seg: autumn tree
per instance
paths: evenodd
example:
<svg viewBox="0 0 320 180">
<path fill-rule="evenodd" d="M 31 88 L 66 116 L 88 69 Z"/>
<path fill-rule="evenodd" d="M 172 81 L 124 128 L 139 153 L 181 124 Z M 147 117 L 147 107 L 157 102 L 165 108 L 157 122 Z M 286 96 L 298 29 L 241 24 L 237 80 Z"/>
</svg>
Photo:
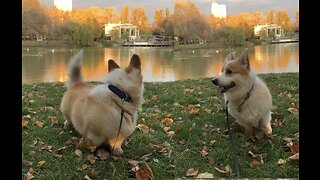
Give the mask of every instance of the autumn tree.
<svg viewBox="0 0 320 180">
<path fill-rule="evenodd" d="M 295 30 L 295 31 L 299 31 L 299 12 L 296 12 L 295 17 L 295 21 L 293 25 Z"/>
<path fill-rule="evenodd" d="M 280 11 L 276 13 L 276 24 L 281 26 L 284 30 L 285 33 L 288 32 L 292 31 L 290 19 L 286 10 L 283 9 L 281 10 Z"/>
<path fill-rule="evenodd" d="M 129 7 L 128 5 L 124 5 L 120 10 L 120 15 L 119 15 L 121 23 L 129 23 L 130 20 Z"/>
<path fill-rule="evenodd" d="M 139 8 L 135 8 L 131 10 L 131 23 L 134 25 L 138 27 L 139 31 L 143 33 L 148 31 L 148 17 L 146 15 L 144 8 L 138 7 Z"/>
<path fill-rule="evenodd" d="M 155 30 L 159 28 L 163 22 L 165 18 L 164 10 L 159 9 L 161 10 L 156 10 L 155 13 L 153 27 L 154 25 Z"/>
<path fill-rule="evenodd" d="M 270 24 L 274 24 L 275 22 L 275 13 L 273 9 L 271 9 L 267 11 L 266 16 L 266 23 Z"/>
</svg>

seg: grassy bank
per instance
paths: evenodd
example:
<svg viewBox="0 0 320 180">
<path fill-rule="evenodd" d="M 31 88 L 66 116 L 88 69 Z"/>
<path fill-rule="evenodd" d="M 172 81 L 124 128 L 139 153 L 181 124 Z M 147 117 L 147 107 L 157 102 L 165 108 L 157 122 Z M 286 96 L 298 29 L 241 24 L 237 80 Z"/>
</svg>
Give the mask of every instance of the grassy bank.
<svg viewBox="0 0 320 180">
<path fill-rule="evenodd" d="M 129 164 L 130 160 L 145 161 L 153 172 L 155 179 L 171 179 L 188 177 L 196 177 L 205 173 L 218 177 L 235 177 L 232 154 L 226 131 L 226 121 L 223 96 L 215 96 L 216 87 L 212 85 L 210 78 L 205 79 L 158 83 L 145 83 L 145 102 L 139 114 L 139 126 L 123 146 L 124 154 L 114 161 L 114 167 L 109 167 L 107 173 L 108 179 L 135 179 L 136 175 L 130 171 L 133 166 Z M 23 114 L 22 123 L 23 127 L 22 132 L 22 177 L 28 176 L 37 179 L 84 179 L 84 177 L 96 178 L 100 176 L 105 163 L 105 152 L 93 153 L 87 149 L 75 149 L 81 135 L 73 130 L 63 130 L 63 124 L 64 120 L 59 110 L 59 106 L 65 87 L 62 83 L 22 85 L 22 110 Z M 242 178 L 299 178 L 299 160 L 287 160 L 290 156 L 299 151 L 299 119 L 298 115 L 299 105 L 299 73 L 284 73 L 260 75 L 268 85 L 273 96 L 272 123 L 274 139 L 261 139 L 254 142 L 248 140 L 240 133 L 235 132 L 234 136 L 240 163 L 240 173 Z M 139 163 L 140 168 L 144 167 Z"/>
</svg>

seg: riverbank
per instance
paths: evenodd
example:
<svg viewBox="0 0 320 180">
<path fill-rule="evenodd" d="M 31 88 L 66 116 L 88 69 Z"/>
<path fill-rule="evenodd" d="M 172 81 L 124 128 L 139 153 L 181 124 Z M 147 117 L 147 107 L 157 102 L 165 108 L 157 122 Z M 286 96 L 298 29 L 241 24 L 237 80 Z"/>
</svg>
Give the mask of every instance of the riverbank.
<svg viewBox="0 0 320 180">
<path fill-rule="evenodd" d="M 22 47 L 78 47 L 80 46 L 71 45 L 66 41 L 58 41 L 54 40 L 50 41 L 38 41 L 40 42 L 33 40 L 34 41 L 29 40 L 31 41 L 24 40 L 26 41 L 22 41 Z M 100 41 L 96 41 L 93 43 L 93 47 L 113 47 L 119 46 L 119 44 L 115 42 L 110 42 L 102 40 Z"/>
<path fill-rule="evenodd" d="M 170 179 L 186 177 L 187 172 L 194 174 L 188 177 L 195 177 L 206 172 L 217 178 L 222 177 L 226 178 L 235 177 L 235 170 L 233 166 L 233 157 L 226 131 L 226 127 L 223 96 L 216 96 L 216 87 L 212 85 L 210 77 L 205 79 L 157 83 L 145 83 L 145 90 L 144 94 L 145 102 L 138 114 L 138 121 L 139 127 L 123 146 L 124 154 L 114 160 L 114 167 L 107 168 L 107 176 L 122 179 L 136 178 L 135 174 L 129 171 L 133 168 L 128 162 L 135 160 L 139 162 L 144 161 L 148 164 L 154 175 L 155 179 Z M 66 89 L 63 83 L 41 83 L 22 86 L 22 140 L 22 174 L 23 180 L 28 173 L 37 179 L 84 179 L 86 175 L 94 179 L 99 177 L 105 165 L 105 151 L 95 154 L 86 149 L 76 150 L 76 146 L 80 138 L 79 134 L 73 130 L 67 131 L 63 129 L 64 118 L 59 110 L 62 95 Z M 240 170 L 241 178 L 299 178 L 299 160 L 287 160 L 290 156 L 299 151 L 299 73 L 282 73 L 280 74 L 267 74 L 259 75 L 268 85 L 273 97 L 272 124 L 274 139 L 269 140 L 263 139 L 253 142 L 245 139 L 242 134 L 233 132 L 240 162 Z M 144 167 L 139 163 L 140 168 Z"/>
</svg>

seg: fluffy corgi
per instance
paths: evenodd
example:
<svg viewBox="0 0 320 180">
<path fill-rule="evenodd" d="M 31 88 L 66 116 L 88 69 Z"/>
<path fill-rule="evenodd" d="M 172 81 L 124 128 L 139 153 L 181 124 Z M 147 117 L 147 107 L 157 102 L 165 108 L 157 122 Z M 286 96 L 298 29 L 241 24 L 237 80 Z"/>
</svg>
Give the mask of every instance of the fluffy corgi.
<svg viewBox="0 0 320 180">
<path fill-rule="evenodd" d="M 230 53 L 226 58 L 224 65 L 222 69 L 222 74 L 212 79 L 212 83 L 218 87 L 217 94 L 224 93 L 225 100 L 230 114 L 243 128 L 246 134 L 250 137 L 261 137 L 262 134 L 269 136 L 272 134 L 271 122 L 271 118 L 272 98 L 269 90 L 265 83 L 251 70 L 249 60 L 248 54 L 248 50 L 246 48 L 240 57 L 241 58 L 235 58 L 235 52 Z"/>
<path fill-rule="evenodd" d="M 114 147 L 113 154 L 118 155 L 124 152 L 121 147 L 124 140 L 133 133 L 136 127 L 137 119 L 137 112 L 143 102 L 143 92 L 144 88 L 143 83 L 143 77 L 141 73 L 141 61 L 139 56 L 135 54 L 132 57 L 128 66 L 124 68 L 122 68 L 114 61 L 110 59 L 108 62 L 108 69 L 109 73 L 101 85 L 94 85 L 84 82 L 81 72 L 81 66 L 83 55 L 83 50 L 80 50 L 77 54 L 72 57 L 68 66 L 68 75 L 67 90 L 62 99 L 61 106 L 61 110 L 66 120 L 64 124 L 67 129 L 71 124 L 82 136 L 83 142 L 85 142 L 87 146 L 94 146 L 98 147 L 103 144 L 109 145 L 110 147 Z M 118 138 L 117 137 L 120 125 L 121 113 L 123 116 L 121 127 Z"/>
</svg>

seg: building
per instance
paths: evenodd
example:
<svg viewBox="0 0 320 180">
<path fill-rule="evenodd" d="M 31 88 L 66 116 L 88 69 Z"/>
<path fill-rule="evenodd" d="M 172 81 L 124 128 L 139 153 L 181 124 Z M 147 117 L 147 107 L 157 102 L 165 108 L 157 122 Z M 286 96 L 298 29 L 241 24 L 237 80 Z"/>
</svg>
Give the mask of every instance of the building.
<svg viewBox="0 0 320 180">
<path fill-rule="evenodd" d="M 58 7 L 56 8 L 63 11 L 72 11 L 72 0 L 54 0 L 54 6 Z"/>
<path fill-rule="evenodd" d="M 267 38 L 273 38 L 271 35 L 274 34 L 274 38 L 278 38 L 279 38 L 284 34 L 282 29 L 281 26 L 274 24 L 267 24 L 265 25 L 258 25 L 254 26 L 254 35 L 259 38 L 264 38 L 260 36 L 263 36 Z"/>
<path fill-rule="evenodd" d="M 138 38 L 139 38 L 139 32 L 138 27 L 128 23 L 123 24 L 119 23 L 118 24 L 108 23 L 110 24 L 105 24 L 105 37 L 110 40 L 118 38 L 121 39 L 124 33 L 127 32 L 128 32 L 129 38 L 129 40 L 134 40 Z M 115 34 L 119 37 L 113 37 L 111 36 Z M 112 33 L 112 31 L 115 31 L 116 33 Z"/>
<path fill-rule="evenodd" d="M 213 0 L 211 10 L 211 15 L 212 15 L 219 18 L 226 18 L 227 15 L 226 10 L 226 5 L 224 4 L 219 4 L 215 1 L 217 0 Z"/>
</svg>

